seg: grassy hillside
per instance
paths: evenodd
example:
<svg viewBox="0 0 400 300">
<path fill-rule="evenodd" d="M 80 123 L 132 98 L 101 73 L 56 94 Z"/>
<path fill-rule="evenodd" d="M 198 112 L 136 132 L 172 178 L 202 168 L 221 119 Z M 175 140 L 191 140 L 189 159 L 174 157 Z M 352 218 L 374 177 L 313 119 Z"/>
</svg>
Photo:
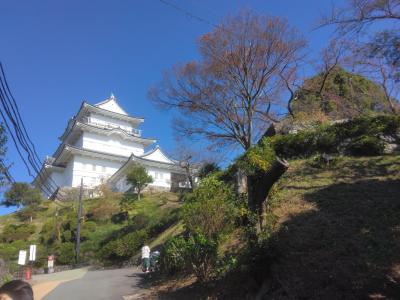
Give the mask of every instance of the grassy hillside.
<svg viewBox="0 0 400 300">
<path fill-rule="evenodd" d="M 281 204 L 272 211 L 279 219 L 273 238 L 274 260 L 271 266 L 271 273 L 281 286 L 277 292 L 295 295 L 298 298 L 328 299 L 363 298 L 370 295 L 381 295 L 394 296 L 392 288 L 397 287 L 396 292 L 399 293 L 400 266 L 400 156 L 394 156 L 368 158 L 345 158 L 332 169 L 321 170 L 310 167 L 306 161 L 294 161 L 281 184 Z"/>
<path fill-rule="evenodd" d="M 164 282 L 153 287 L 153 293 L 168 299 L 202 299 L 207 297 L 216 298 L 242 299 L 246 295 L 257 290 L 261 282 L 254 283 L 253 275 L 261 269 L 264 273 L 264 292 L 269 299 L 397 299 L 400 291 L 400 156 L 386 156 L 356 158 L 348 157 L 340 158 L 328 167 L 316 167 L 312 160 L 291 160 L 289 169 L 279 183 L 276 197 L 271 205 L 268 217 L 273 225 L 263 256 L 263 263 L 257 266 L 259 270 L 247 269 L 240 262 L 247 253 L 242 229 L 237 228 L 222 246 L 222 251 L 236 253 L 240 264 L 226 277 L 207 285 L 196 283 L 192 277 Z M 176 195 L 168 193 L 146 194 L 140 201 L 128 202 L 129 220 L 120 222 L 112 217 L 103 216 L 121 214 L 120 198 L 85 200 L 85 221 L 83 227 L 87 229 L 82 244 L 84 258 L 89 261 L 103 257 L 114 259 L 118 252 L 138 243 L 137 235 L 131 236 L 133 232 L 146 231 L 146 239 L 152 248 L 162 245 L 168 238 L 183 232 L 183 225 L 179 218 L 180 203 Z M 36 242 L 44 224 L 54 222 L 55 202 L 46 202 L 42 206 L 35 221 L 37 231 L 28 238 Z M 0 217 L 0 233 L 7 224 L 21 223 L 15 214 Z M 67 223 L 69 214 L 75 217 L 75 206 L 70 203 L 71 207 L 59 208 L 60 217 Z M 114 260 L 118 263 L 134 253 L 129 251 Z M 107 248 L 118 251 L 100 255 Z"/>
<path fill-rule="evenodd" d="M 276 220 L 267 247 L 263 253 L 264 263 L 257 268 L 268 274 L 264 279 L 264 291 L 267 299 L 397 299 L 400 293 L 400 156 L 382 156 L 367 158 L 340 158 L 335 165 L 323 168 L 312 167 L 312 160 L 295 160 L 290 162 L 290 168 L 279 183 L 279 190 L 277 198 L 272 205 L 269 218 Z M 208 296 L 218 298 L 241 299 L 247 294 L 255 291 L 255 284 L 251 277 L 256 270 L 246 270 L 240 265 L 231 275 L 212 286 L 207 288 L 191 280 L 181 281 L 181 285 L 175 281 L 167 282 L 154 288 L 155 294 L 159 294 L 168 299 L 202 299 Z M 236 244 L 235 249 L 242 244 L 236 236 L 226 243 Z"/>
<path fill-rule="evenodd" d="M 148 242 L 155 246 L 159 245 L 167 238 L 182 231 L 182 227 L 178 221 L 178 217 L 181 204 L 176 194 L 170 193 L 162 193 L 144 194 L 141 200 L 137 200 L 134 196 L 113 194 L 112 193 L 103 198 L 90 199 L 84 200 L 83 218 L 81 236 L 81 255 L 82 261 L 98 264 L 105 264 L 110 265 L 123 263 L 135 254 L 138 249 L 144 242 Z M 7 260 L 12 270 L 18 255 L 18 250 L 26 248 L 33 243 L 38 244 L 38 267 L 46 264 L 47 255 L 56 254 L 57 264 L 74 264 L 74 246 L 76 227 L 77 201 L 63 202 L 45 201 L 37 209 L 36 216 L 31 224 L 28 220 L 23 223 L 17 213 L 0 216 L 0 257 Z M 18 227 L 18 236 L 9 230 Z M 32 228 L 28 232 L 23 228 Z M 165 230 L 165 234 L 159 234 Z"/>
</svg>

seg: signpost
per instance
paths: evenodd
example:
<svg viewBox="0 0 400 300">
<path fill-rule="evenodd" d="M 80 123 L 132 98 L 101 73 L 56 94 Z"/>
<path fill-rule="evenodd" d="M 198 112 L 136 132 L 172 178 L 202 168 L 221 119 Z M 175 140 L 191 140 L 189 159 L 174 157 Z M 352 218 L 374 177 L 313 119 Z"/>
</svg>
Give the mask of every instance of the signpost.
<svg viewBox="0 0 400 300">
<path fill-rule="evenodd" d="M 53 273 L 54 271 L 54 256 L 52 255 L 50 256 L 48 256 L 48 273 Z"/>
<path fill-rule="evenodd" d="M 27 251 L 25 250 L 20 250 L 19 252 L 18 265 L 22 265 L 21 266 L 25 265 L 26 261 Z"/>
<path fill-rule="evenodd" d="M 27 251 L 25 250 L 20 250 L 19 252 L 18 261 L 18 265 L 20 265 L 19 271 L 17 277 L 21 279 L 23 278 L 23 266 L 25 265 L 26 261 Z"/>
<path fill-rule="evenodd" d="M 33 261 L 32 262 L 36 260 L 36 245 L 30 245 L 29 256 L 29 261 Z"/>
</svg>

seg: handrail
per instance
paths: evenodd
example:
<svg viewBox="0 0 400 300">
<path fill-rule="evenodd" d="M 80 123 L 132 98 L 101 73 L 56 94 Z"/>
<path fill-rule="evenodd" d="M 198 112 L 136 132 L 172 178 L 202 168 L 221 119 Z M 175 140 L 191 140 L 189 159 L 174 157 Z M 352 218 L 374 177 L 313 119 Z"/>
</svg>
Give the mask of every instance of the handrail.
<svg viewBox="0 0 400 300">
<path fill-rule="evenodd" d="M 124 131 L 128 133 L 129 134 L 139 137 L 141 136 L 141 130 L 135 128 L 129 129 L 123 128 L 120 126 L 114 124 L 108 123 L 101 123 L 93 121 L 90 117 L 86 117 L 85 120 L 87 124 L 95 126 L 100 128 L 111 129 L 119 129 Z"/>
</svg>

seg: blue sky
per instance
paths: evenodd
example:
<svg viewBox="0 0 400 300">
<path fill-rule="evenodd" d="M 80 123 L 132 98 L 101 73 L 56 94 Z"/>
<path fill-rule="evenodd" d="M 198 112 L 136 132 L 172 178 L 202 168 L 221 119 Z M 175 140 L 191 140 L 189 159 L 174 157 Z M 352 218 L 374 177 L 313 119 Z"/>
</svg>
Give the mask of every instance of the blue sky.
<svg viewBox="0 0 400 300">
<path fill-rule="evenodd" d="M 171 128 L 171 113 L 157 110 L 146 98 L 148 88 L 160 80 L 162 72 L 177 63 L 181 63 L 198 58 L 196 42 L 200 35 L 212 30 L 212 26 L 189 17 L 157 0 L 113 1 L 81 1 L 73 0 L 23 1 L 3 0 L 0 5 L 0 34 L 1 38 L 0 58 L 5 68 L 9 84 L 20 107 L 23 119 L 41 157 L 53 153 L 59 142 L 57 138 L 63 131 L 68 121 L 77 111 L 83 99 L 93 104 L 104 100 L 113 92 L 124 109 L 132 115 L 146 117 L 142 127 L 144 136 L 157 138 L 160 146 L 171 153 L 176 145 Z M 309 43 L 309 50 L 312 56 L 328 43 L 331 29 L 312 30 L 321 14 L 329 11 L 332 1 L 316 0 L 295 1 L 291 0 L 271 0 L 247 1 L 211 0 L 195 1 L 171 0 L 171 2 L 217 25 L 224 16 L 235 14 L 242 8 L 251 9 L 259 13 L 284 17 L 305 36 Z M 13 165 L 10 171 L 17 181 L 31 181 L 13 146 L 9 144 L 7 159 Z M 0 215 L 11 210 L 0 208 Z"/>
</svg>

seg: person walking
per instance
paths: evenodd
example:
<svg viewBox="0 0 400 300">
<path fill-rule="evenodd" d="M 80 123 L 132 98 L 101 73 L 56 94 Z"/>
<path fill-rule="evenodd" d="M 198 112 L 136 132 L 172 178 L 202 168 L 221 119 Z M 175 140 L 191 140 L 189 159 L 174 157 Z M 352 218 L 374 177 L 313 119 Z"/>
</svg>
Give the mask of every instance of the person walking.
<svg viewBox="0 0 400 300">
<path fill-rule="evenodd" d="M 144 272 L 148 273 L 150 268 L 150 253 L 151 251 L 149 246 L 148 245 L 144 245 L 141 250 L 142 264 L 142 268 Z"/>
</svg>

